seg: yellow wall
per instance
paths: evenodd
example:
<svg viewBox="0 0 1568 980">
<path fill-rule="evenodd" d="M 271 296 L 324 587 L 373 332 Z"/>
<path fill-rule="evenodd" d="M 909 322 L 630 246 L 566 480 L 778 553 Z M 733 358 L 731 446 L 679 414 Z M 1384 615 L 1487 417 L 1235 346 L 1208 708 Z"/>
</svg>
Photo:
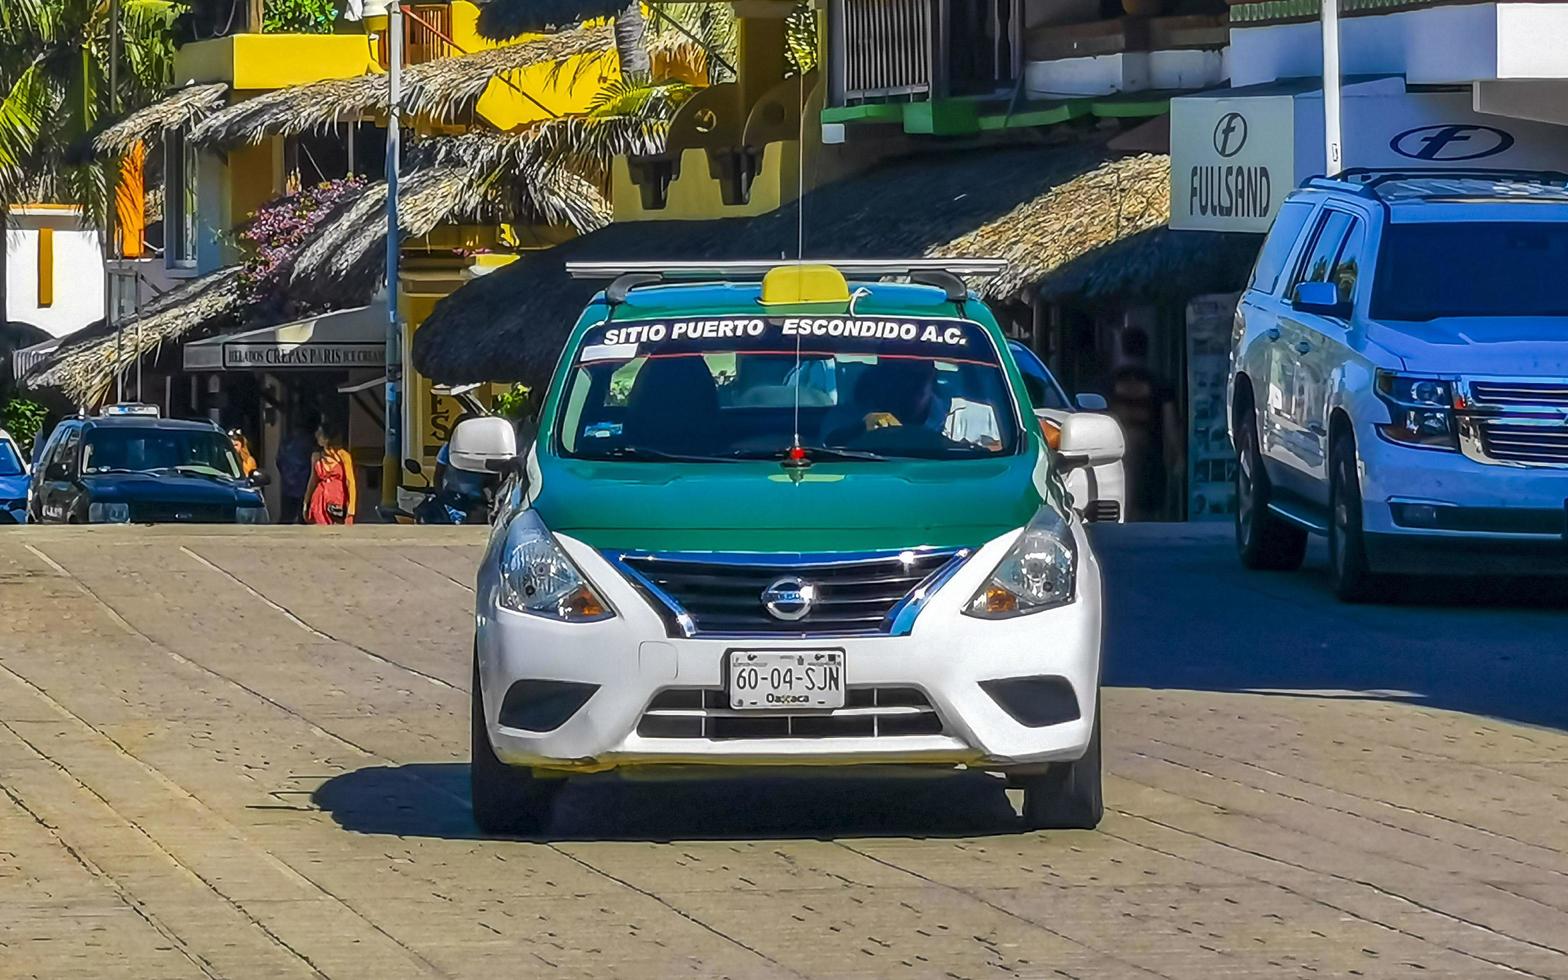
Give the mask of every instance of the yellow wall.
<svg viewBox="0 0 1568 980">
<path fill-rule="evenodd" d="M 379 68 L 375 59 L 374 42 L 365 34 L 237 34 L 186 44 L 178 49 L 175 59 L 175 78 L 181 84 L 196 82 L 228 82 L 234 90 L 272 90 L 326 79 L 354 77 Z"/>
<path fill-rule="evenodd" d="M 497 78 L 492 80 L 476 104 L 477 113 L 497 128 L 507 130 L 556 115 L 565 115 L 585 112 L 603 86 L 619 77 L 618 63 L 614 52 L 602 52 L 568 58 L 559 65 L 545 64 L 510 73 L 507 81 Z"/>
</svg>

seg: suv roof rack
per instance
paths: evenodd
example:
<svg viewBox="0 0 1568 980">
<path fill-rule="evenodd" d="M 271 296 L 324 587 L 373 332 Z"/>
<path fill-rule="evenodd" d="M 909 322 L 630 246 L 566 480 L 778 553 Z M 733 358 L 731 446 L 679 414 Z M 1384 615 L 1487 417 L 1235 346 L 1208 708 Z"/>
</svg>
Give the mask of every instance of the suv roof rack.
<svg viewBox="0 0 1568 980">
<path fill-rule="evenodd" d="M 811 258 L 799 261 L 784 259 L 697 261 L 624 261 L 566 262 L 565 267 L 568 275 L 575 279 L 614 280 L 633 274 L 656 277 L 646 282 L 719 280 L 724 281 L 760 280 L 774 268 L 798 264 L 831 266 L 848 277 L 896 276 L 927 272 L 942 272 L 964 276 L 996 276 L 1006 268 L 1006 260 L 993 258 L 922 258 L 901 259 L 857 259 Z"/>
<path fill-rule="evenodd" d="M 1350 168 L 1333 177 L 1312 177 L 1305 186 L 1335 190 L 1349 190 L 1360 195 L 1382 200 L 1386 196 L 1378 190 L 1385 184 L 1410 181 L 1451 181 L 1470 180 L 1500 183 L 1531 184 L 1568 189 L 1568 173 L 1559 171 L 1513 170 L 1470 168 Z M 1453 197 L 1453 190 L 1435 190 L 1431 193 L 1402 195 L 1412 197 Z"/>
</svg>

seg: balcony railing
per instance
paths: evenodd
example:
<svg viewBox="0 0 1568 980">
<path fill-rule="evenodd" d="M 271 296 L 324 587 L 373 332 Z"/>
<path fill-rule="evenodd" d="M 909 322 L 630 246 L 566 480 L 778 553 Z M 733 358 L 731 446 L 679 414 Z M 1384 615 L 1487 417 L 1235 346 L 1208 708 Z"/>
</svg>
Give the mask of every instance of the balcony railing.
<svg viewBox="0 0 1568 980">
<path fill-rule="evenodd" d="M 842 0 L 842 45 L 843 97 L 848 102 L 925 95 L 929 95 L 935 86 L 936 50 L 936 12 L 932 0 Z"/>
<path fill-rule="evenodd" d="M 451 6 L 445 3 L 413 4 L 404 3 L 403 7 L 404 65 L 418 64 L 456 54 L 450 39 L 452 35 Z M 381 65 L 388 65 L 390 58 L 390 46 L 387 31 L 380 35 L 378 56 Z"/>
</svg>

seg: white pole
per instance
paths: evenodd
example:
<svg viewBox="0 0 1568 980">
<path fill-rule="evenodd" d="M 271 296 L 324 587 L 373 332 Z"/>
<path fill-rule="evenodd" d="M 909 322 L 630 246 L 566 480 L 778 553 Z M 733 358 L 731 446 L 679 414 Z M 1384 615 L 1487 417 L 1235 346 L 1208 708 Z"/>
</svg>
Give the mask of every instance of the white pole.
<svg viewBox="0 0 1568 980">
<path fill-rule="evenodd" d="M 386 147 L 386 295 L 387 329 L 385 349 L 386 384 L 385 391 L 385 456 L 383 464 L 382 503 L 390 506 L 396 503 L 396 487 L 400 483 L 401 457 L 400 420 L 401 330 L 398 317 L 397 301 L 400 248 L 400 231 L 398 217 L 398 197 L 401 81 L 403 52 L 403 28 L 401 0 L 392 0 L 388 7 L 388 66 L 389 90 Z"/>
<path fill-rule="evenodd" d="M 1325 175 L 1335 177 L 1343 168 L 1341 135 L 1340 46 L 1337 0 L 1320 0 L 1323 54 L 1322 71 L 1326 162 Z"/>
</svg>

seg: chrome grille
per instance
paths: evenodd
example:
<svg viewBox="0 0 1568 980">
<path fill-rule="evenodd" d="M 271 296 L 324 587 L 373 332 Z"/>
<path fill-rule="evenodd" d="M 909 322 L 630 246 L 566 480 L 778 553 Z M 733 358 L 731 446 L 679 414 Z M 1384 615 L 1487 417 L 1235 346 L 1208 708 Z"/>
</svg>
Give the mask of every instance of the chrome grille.
<svg viewBox="0 0 1568 980">
<path fill-rule="evenodd" d="M 1496 460 L 1525 464 L 1568 465 L 1568 423 L 1532 424 L 1523 422 L 1489 418 L 1479 420 L 1479 430 L 1483 449 L 1488 457 Z"/>
<path fill-rule="evenodd" d="M 805 557 L 798 561 L 768 559 L 759 561 L 749 556 L 703 556 L 652 554 L 625 554 L 609 556 L 634 573 L 633 580 L 677 618 L 687 616 L 696 633 L 778 633 L 782 634 L 873 633 L 890 629 L 891 614 L 919 585 L 955 560 L 956 550 L 911 550 L 865 557 L 837 558 L 829 556 Z M 761 595 L 769 586 L 783 578 L 797 578 L 816 587 L 816 598 L 807 614 L 796 620 L 778 619 L 768 613 Z"/>
<path fill-rule="evenodd" d="M 881 737 L 940 735 L 944 729 L 940 718 L 924 693 L 914 688 L 880 687 L 851 687 L 846 690 L 845 708 L 811 712 L 731 710 L 725 691 L 693 688 L 667 690 L 656 696 L 638 723 L 637 735 L 652 738 L 756 739 L 768 738 Z"/>
<path fill-rule="evenodd" d="M 1476 381 L 1471 382 L 1469 386 L 1471 397 L 1475 402 L 1492 405 L 1507 405 L 1568 407 L 1568 382 L 1538 381 Z"/>
</svg>

